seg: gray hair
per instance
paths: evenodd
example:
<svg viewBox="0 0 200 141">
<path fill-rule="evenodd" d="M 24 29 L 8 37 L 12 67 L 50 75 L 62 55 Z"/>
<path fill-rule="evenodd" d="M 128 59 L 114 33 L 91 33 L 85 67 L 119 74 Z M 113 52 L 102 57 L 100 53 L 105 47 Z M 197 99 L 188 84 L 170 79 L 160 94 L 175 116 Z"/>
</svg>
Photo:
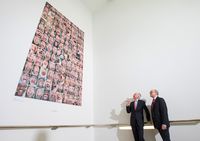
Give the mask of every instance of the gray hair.
<svg viewBox="0 0 200 141">
<path fill-rule="evenodd" d="M 159 95 L 159 94 L 158 90 L 154 89 L 153 88 L 150 92 L 150 94 L 154 92 L 158 93 L 156 94 Z"/>
</svg>

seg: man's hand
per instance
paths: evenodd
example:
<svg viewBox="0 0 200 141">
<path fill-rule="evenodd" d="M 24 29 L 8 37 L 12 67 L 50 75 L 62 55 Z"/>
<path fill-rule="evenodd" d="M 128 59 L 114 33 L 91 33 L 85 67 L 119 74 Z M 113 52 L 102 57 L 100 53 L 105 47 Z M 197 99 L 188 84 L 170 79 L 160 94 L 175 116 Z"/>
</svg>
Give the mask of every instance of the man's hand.
<svg viewBox="0 0 200 141">
<path fill-rule="evenodd" d="M 127 99 L 126 106 L 130 106 L 130 102 L 131 103 L 129 99 Z"/>
<path fill-rule="evenodd" d="M 162 130 L 166 130 L 167 129 L 167 125 L 163 124 L 162 124 L 161 128 Z"/>
</svg>

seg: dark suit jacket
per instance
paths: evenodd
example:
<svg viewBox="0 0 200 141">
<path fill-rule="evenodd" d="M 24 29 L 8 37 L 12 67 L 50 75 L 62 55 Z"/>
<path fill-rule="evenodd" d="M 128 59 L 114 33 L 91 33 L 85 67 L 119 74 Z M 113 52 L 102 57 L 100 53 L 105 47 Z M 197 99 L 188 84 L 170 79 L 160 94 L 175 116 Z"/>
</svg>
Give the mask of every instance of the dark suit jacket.
<svg viewBox="0 0 200 141">
<path fill-rule="evenodd" d="M 154 103 L 151 107 L 152 118 L 154 125 L 155 128 L 160 129 L 162 124 L 164 124 L 168 126 L 169 127 L 170 125 L 168 116 L 168 112 L 166 104 L 164 99 L 159 97 L 157 97 Z"/>
<path fill-rule="evenodd" d="M 144 124 L 144 120 L 143 111 L 144 109 L 146 113 L 146 117 L 149 122 L 150 120 L 150 114 L 148 109 L 144 101 L 140 100 L 138 100 L 137 107 L 135 111 L 134 108 L 134 102 L 131 102 L 129 106 L 126 106 L 127 113 L 131 113 L 130 123 L 132 127 L 133 126 L 134 126 L 137 121 L 137 124 L 143 126 Z"/>
</svg>

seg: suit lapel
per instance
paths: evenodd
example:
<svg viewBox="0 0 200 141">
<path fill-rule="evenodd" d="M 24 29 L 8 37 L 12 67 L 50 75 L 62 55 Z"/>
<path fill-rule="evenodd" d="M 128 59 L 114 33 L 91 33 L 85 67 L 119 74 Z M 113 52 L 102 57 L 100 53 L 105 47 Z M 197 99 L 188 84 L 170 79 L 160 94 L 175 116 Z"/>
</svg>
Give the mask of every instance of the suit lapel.
<svg viewBox="0 0 200 141">
<path fill-rule="evenodd" d="M 153 110 L 155 106 L 157 99 L 156 97 L 156 99 L 153 103 L 152 101 L 151 108 L 151 110 Z"/>
<path fill-rule="evenodd" d="M 154 109 L 156 104 L 158 103 L 159 98 L 158 96 L 155 100 L 154 104 L 152 105 L 152 109 Z"/>
<path fill-rule="evenodd" d="M 157 104 L 159 100 L 159 97 L 157 97 L 155 101 Z"/>
</svg>

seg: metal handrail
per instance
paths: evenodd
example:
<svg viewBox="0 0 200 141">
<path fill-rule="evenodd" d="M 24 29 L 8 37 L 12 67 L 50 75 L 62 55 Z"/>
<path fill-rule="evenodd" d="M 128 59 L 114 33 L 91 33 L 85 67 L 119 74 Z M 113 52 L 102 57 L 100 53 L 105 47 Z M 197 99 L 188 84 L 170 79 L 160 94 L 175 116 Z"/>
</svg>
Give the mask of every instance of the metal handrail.
<svg viewBox="0 0 200 141">
<path fill-rule="evenodd" d="M 38 129 L 45 128 L 55 130 L 58 128 L 81 128 L 86 127 L 84 128 L 95 127 L 116 127 L 125 126 L 129 126 L 129 124 L 125 123 L 126 124 L 120 123 L 110 123 L 108 124 L 90 124 L 74 125 L 16 125 L 0 126 L 0 130 L 8 130 L 25 129 Z M 187 124 L 191 125 L 200 123 L 200 119 L 190 119 L 188 120 L 171 120 L 170 123 L 172 125 L 189 125 Z M 145 122 L 145 126 L 148 125 L 146 126 L 152 125 L 152 124 Z"/>
</svg>

